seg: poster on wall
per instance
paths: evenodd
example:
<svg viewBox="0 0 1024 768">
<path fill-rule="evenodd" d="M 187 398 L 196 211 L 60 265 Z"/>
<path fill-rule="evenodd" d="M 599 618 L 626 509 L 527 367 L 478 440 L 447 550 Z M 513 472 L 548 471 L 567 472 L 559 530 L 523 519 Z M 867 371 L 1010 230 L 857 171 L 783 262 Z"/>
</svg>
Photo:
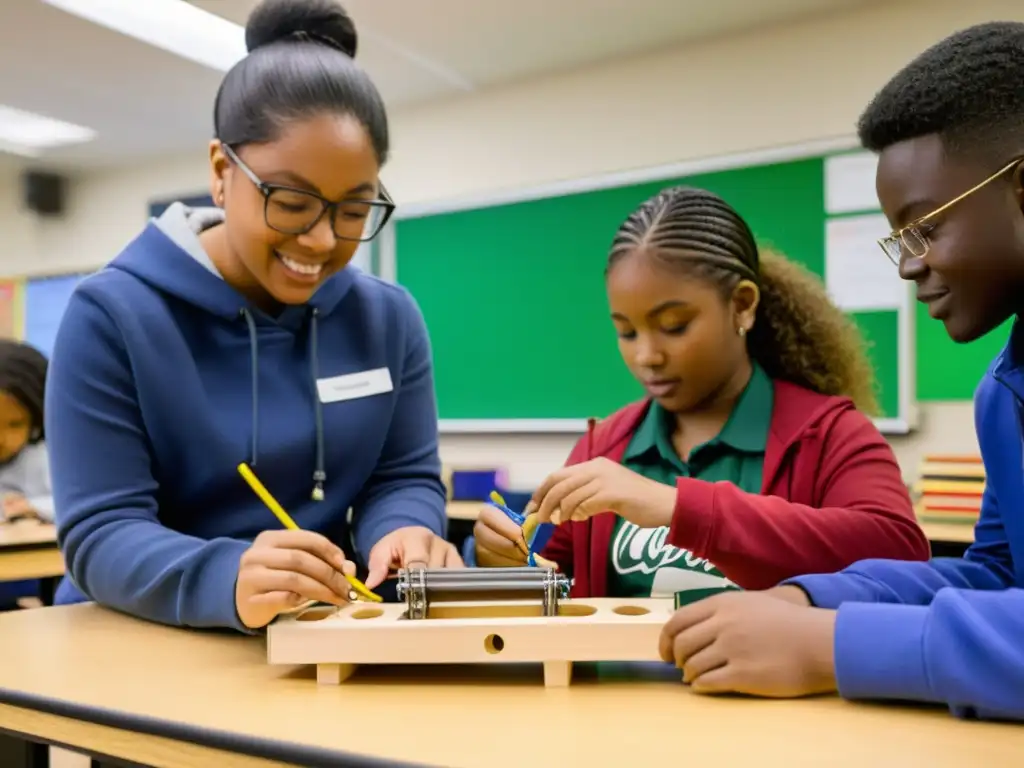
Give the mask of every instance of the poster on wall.
<svg viewBox="0 0 1024 768">
<path fill-rule="evenodd" d="M 0 338 L 6 338 L 21 339 L 23 331 L 22 324 L 22 281 L 13 279 L 1 279 L 0 284 Z"/>
</svg>

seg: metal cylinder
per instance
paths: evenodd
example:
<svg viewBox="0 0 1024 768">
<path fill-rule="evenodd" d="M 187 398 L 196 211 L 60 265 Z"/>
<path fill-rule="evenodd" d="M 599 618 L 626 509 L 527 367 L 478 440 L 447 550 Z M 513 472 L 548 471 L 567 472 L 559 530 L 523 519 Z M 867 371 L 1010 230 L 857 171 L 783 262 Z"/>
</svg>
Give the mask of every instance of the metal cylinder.
<svg viewBox="0 0 1024 768">
<path fill-rule="evenodd" d="M 522 567 L 504 568 L 432 569 L 410 567 L 398 571 L 397 596 L 406 600 L 410 620 L 426 618 L 430 603 L 494 600 L 523 600 L 538 599 L 545 616 L 557 615 L 559 599 L 569 596 L 570 579 L 551 568 Z"/>
</svg>

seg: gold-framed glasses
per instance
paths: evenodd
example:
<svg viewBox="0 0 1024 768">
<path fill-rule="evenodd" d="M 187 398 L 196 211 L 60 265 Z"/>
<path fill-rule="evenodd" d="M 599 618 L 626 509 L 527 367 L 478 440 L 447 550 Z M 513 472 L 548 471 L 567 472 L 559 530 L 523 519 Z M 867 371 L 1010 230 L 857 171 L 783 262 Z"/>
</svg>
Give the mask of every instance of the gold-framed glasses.
<svg viewBox="0 0 1024 768">
<path fill-rule="evenodd" d="M 930 247 L 928 234 L 933 227 L 931 222 L 938 216 L 1017 166 L 1024 158 L 1018 157 L 984 180 L 957 197 L 888 236 L 877 240 L 880 246 L 892 263 L 898 267 L 904 253 L 908 253 L 915 257 L 920 258 L 926 255 Z"/>
</svg>

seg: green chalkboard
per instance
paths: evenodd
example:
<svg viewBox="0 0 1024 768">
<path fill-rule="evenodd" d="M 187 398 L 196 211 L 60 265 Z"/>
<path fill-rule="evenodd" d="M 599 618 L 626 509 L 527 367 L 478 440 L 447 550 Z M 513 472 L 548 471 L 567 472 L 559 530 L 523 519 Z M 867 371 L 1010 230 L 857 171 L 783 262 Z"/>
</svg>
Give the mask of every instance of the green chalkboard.
<svg viewBox="0 0 1024 768">
<path fill-rule="evenodd" d="M 970 400 L 986 370 L 1005 345 L 1012 325 L 1010 321 L 978 340 L 969 344 L 959 344 L 952 341 L 946 332 L 942 323 L 931 318 L 925 305 L 918 304 L 916 315 L 917 329 L 916 360 L 918 400 L 923 401 L 945 401 Z"/>
<path fill-rule="evenodd" d="M 747 219 L 761 244 L 775 249 L 821 276 L 825 261 L 824 162 L 820 156 L 489 206 L 399 219 L 395 225 L 396 279 L 413 293 L 424 313 L 433 345 L 440 416 L 444 420 L 566 420 L 605 415 L 642 394 L 619 358 L 614 331 L 608 315 L 602 275 L 606 256 L 615 229 L 636 206 L 662 188 L 679 182 L 700 186 L 722 195 Z M 896 334 L 898 312 L 888 311 L 853 314 L 871 342 L 885 418 L 899 419 L 899 373 Z"/>
<path fill-rule="evenodd" d="M 883 414 L 891 418 L 899 413 L 898 369 L 895 364 L 898 360 L 899 316 L 897 310 L 889 311 L 855 312 L 851 313 L 858 325 L 868 345 L 868 354 L 879 382 L 879 404 Z"/>
</svg>

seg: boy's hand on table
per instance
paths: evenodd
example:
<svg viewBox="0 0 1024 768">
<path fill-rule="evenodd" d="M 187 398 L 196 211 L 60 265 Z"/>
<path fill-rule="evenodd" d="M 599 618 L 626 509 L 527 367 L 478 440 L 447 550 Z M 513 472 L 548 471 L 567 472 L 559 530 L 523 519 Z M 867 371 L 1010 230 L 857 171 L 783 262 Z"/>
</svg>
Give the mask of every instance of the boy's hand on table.
<svg viewBox="0 0 1024 768">
<path fill-rule="evenodd" d="M 609 459 L 601 457 L 583 463 L 567 466 L 551 474 L 538 489 L 526 509 L 527 514 L 536 511 L 539 523 L 551 522 L 557 524 L 571 521 L 581 521 L 610 510 L 641 528 L 654 528 L 671 525 L 676 501 L 676 488 L 651 480 Z"/>
<path fill-rule="evenodd" d="M 835 612 L 797 605 L 766 592 L 726 592 L 691 604 L 677 610 L 662 629 L 659 645 L 660 657 L 682 669 L 684 681 L 699 693 L 738 693 L 767 697 L 793 697 L 834 692 L 836 687 L 833 653 Z"/>
<path fill-rule="evenodd" d="M 325 537 L 317 533 L 303 530 L 272 530 L 261 533 L 241 558 L 235 591 L 236 609 L 242 623 L 253 630 L 265 626 L 282 613 L 291 610 L 310 600 L 338 605 L 347 603 L 351 588 L 343 573 L 354 576 L 356 572 L 355 564 L 347 560 L 342 550 Z"/>
<path fill-rule="evenodd" d="M 811 607 L 811 602 L 807 594 L 800 587 L 793 585 L 782 585 L 764 591 L 763 594 L 797 605 L 805 607 Z"/>
<path fill-rule="evenodd" d="M 372 590 L 384 582 L 391 570 L 415 564 L 433 568 L 463 568 L 464 564 L 455 546 L 426 528 L 418 526 L 408 526 L 394 531 L 380 539 L 370 552 L 367 559 L 368 573 L 365 583 L 368 589 Z"/>
</svg>

